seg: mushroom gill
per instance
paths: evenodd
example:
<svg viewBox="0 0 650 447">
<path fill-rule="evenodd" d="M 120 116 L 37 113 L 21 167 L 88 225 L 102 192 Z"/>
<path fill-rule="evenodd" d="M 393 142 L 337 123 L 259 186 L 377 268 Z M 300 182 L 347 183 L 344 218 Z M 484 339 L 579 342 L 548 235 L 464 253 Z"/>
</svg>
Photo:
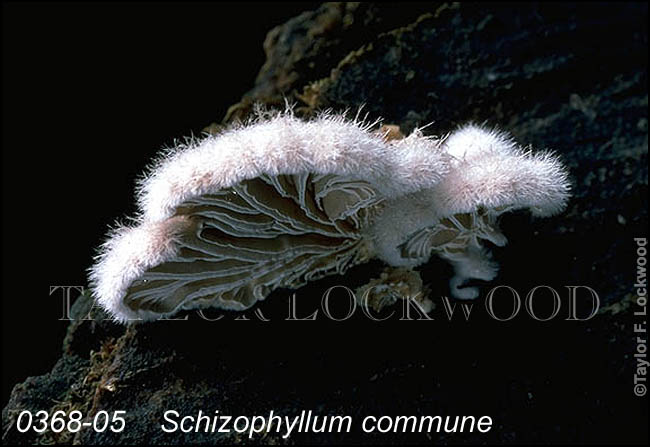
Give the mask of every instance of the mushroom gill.
<svg viewBox="0 0 650 447">
<path fill-rule="evenodd" d="M 181 308 L 207 307 L 213 305 L 229 309 L 246 309 L 278 287 L 297 288 L 312 280 L 331 274 L 345 272 L 350 266 L 367 261 L 372 248 L 365 246 L 371 242 L 361 234 L 373 215 L 380 210 L 382 199 L 367 182 L 348 180 L 334 175 L 303 174 L 293 175 L 261 176 L 211 194 L 196 197 L 177 207 L 175 215 L 188 217 L 192 223 L 191 230 L 183 233 L 177 241 L 178 251 L 173 259 L 149 269 L 129 286 L 123 301 L 133 312 L 148 311 L 161 314 L 171 313 Z"/>
</svg>

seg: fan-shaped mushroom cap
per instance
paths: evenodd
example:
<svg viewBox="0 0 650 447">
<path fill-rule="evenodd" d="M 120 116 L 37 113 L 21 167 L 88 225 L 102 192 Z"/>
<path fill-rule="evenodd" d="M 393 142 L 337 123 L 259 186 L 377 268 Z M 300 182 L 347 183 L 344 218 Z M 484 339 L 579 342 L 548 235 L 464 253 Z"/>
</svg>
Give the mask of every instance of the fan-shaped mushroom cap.
<svg viewBox="0 0 650 447">
<path fill-rule="evenodd" d="M 536 215 L 550 215 L 563 209 L 569 196 L 568 175 L 557 158 L 547 152 L 532 154 L 521 149 L 504 134 L 469 125 L 451 134 L 443 143 L 416 131 L 404 139 L 395 127 L 373 132 L 370 125 L 329 114 L 305 123 L 287 111 L 180 147 L 162 156 L 137 188 L 140 215 L 136 225 L 112 231 L 90 272 L 91 287 L 100 304 L 119 322 L 137 318 L 147 320 L 173 314 L 179 310 L 212 306 L 237 310 L 247 309 L 279 287 L 296 288 L 316 278 L 346 271 L 349 267 L 377 256 L 391 266 L 412 267 L 427 261 L 433 251 L 453 263 L 457 274 L 450 282 L 452 293 L 459 298 L 474 298 L 479 290 L 461 287 L 467 278 L 493 279 L 498 269 L 479 240 L 486 239 L 503 246 L 507 240 L 498 230 L 496 221 L 499 214 L 514 208 L 528 208 Z"/>
<path fill-rule="evenodd" d="M 370 125 L 326 114 L 313 121 L 300 121 L 288 112 L 190 144 L 164 155 L 139 186 L 140 225 L 116 231 L 104 245 L 91 274 L 91 286 L 100 303 L 118 320 L 137 318 L 148 319 L 171 314 L 181 309 L 215 306 L 228 309 L 246 309 L 278 287 L 297 287 L 319 276 L 343 272 L 350 266 L 374 257 L 374 246 L 364 232 L 387 198 L 435 184 L 446 172 L 449 157 L 440 149 L 437 141 L 416 133 L 403 140 L 391 140 L 383 133 L 370 132 Z"/>
<path fill-rule="evenodd" d="M 547 216 L 555 214 L 564 209 L 570 195 L 570 184 L 567 172 L 558 157 L 547 151 L 533 153 L 522 149 L 506 134 L 472 125 L 468 125 L 451 134 L 442 146 L 454 159 L 450 165 L 450 171 L 443 182 L 438 183 L 433 189 L 432 196 L 442 216 L 472 212 L 481 207 L 491 210 L 498 210 L 528 208 L 535 216 Z"/>
</svg>

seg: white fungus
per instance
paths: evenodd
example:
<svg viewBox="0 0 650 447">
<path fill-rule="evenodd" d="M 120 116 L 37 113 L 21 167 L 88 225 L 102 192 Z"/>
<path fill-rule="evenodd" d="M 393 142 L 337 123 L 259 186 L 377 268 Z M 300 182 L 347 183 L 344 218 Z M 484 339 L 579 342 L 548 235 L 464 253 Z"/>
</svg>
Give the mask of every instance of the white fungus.
<svg viewBox="0 0 650 447">
<path fill-rule="evenodd" d="M 547 152 L 533 154 L 522 149 L 505 134 L 472 125 L 464 126 L 443 139 L 425 137 L 417 130 L 405 138 L 394 138 L 394 131 L 372 131 L 374 124 L 347 120 L 340 115 L 326 114 L 306 122 L 287 112 L 265 117 L 164 153 L 137 188 L 139 212 L 135 225 L 115 228 L 101 248 L 90 274 L 91 290 L 98 301 L 117 321 L 158 319 L 184 309 L 215 307 L 237 310 L 247 309 L 279 287 L 296 288 L 325 275 L 344 272 L 350 267 L 376 257 L 413 275 L 412 268 L 425 263 L 433 252 L 452 263 L 456 274 L 449 282 L 453 297 L 469 299 L 479 295 L 475 287 L 461 287 L 469 279 L 493 280 L 498 270 L 481 240 L 501 246 L 507 242 L 496 226 L 499 214 L 523 207 L 538 216 L 550 216 L 563 210 L 569 197 L 568 174 L 558 158 Z"/>
</svg>

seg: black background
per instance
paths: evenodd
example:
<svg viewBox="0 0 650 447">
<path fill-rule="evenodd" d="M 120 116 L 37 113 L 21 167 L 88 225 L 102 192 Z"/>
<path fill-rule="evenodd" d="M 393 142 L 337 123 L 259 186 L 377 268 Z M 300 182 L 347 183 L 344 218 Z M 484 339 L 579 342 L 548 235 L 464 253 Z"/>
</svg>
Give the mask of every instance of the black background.
<svg viewBox="0 0 650 447">
<path fill-rule="evenodd" d="M 87 285 L 86 270 L 110 223 L 134 212 L 133 189 L 135 180 L 158 149 L 222 119 L 228 107 L 238 101 L 251 86 L 265 59 L 262 45 L 267 32 L 295 15 L 316 7 L 318 3 L 302 3 L 150 4 L 93 4 L 3 3 L 3 20 L 2 239 L 3 363 L 3 407 L 13 386 L 27 377 L 47 373 L 58 357 L 67 322 L 58 321 L 62 313 L 62 292 L 50 294 L 50 285 Z"/>
</svg>

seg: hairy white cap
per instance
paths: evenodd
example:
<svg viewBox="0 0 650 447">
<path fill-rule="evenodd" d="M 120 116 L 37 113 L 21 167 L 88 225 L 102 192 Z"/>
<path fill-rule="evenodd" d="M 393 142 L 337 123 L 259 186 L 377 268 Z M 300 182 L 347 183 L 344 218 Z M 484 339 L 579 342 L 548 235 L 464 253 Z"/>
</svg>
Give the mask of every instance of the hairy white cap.
<svg viewBox="0 0 650 447">
<path fill-rule="evenodd" d="M 437 184 L 432 191 L 431 200 L 435 203 L 441 216 L 472 212 L 480 206 L 490 209 L 506 208 L 511 209 L 528 208 L 535 216 L 548 216 L 556 214 L 564 209 L 570 195 L 570 185 L 568 173 L 558 157 L 547 151 L 533 153 L 520 148 L 507 134 L 473 125 L 468 125 L 451 134 L 443 144 L 443 148 L 454 157 L 450 170 L 444 181 Z"/>
<path fill-rule="evenodd" d="M 91 268 L 89 277 L 92 290 L 99 304 L 117 321 L 124 322 L 128 320 L 147 319 L 154 319 L 160 317 L 160 313 L 143 310 L 136 311 L 125 305 L 124 299 L 128 288 L 144 274 L 149 269 L 173 259 L 178 253 L 178 238 L 183 232 L 190 231 L 192 223 L 186 216 L 177 216 L 161 222 L 147 223 L 132 227 L 122 226 L 111 231 L 107 240 L 100 248 L 100 252 L 93 267 Z"/>
<path fill-rule="evenodd" d="M 286 112 L 267 119 L 259 120 L 248 126 L 233 128 L 217 136 L 212 136 L 162 156 L 139 186 L 138 200 L 144 221 L 158 221 L 172 216 L 176 207 L 187 200 L 232 186 L 243 180 L 265 175 L 313 173 L 352 176 L 370 183 L 387 197 L 393 197 L 435 185 L 447 171 L 449 158 L 440 148 L 436 140 L 415 133 L 403 140 L 389 142 L 382 135 L 369 131 L 372 124 L 347 120 L 339 115 L 325 114 L 312 121 L 305 122 Z"/>
</svg>

